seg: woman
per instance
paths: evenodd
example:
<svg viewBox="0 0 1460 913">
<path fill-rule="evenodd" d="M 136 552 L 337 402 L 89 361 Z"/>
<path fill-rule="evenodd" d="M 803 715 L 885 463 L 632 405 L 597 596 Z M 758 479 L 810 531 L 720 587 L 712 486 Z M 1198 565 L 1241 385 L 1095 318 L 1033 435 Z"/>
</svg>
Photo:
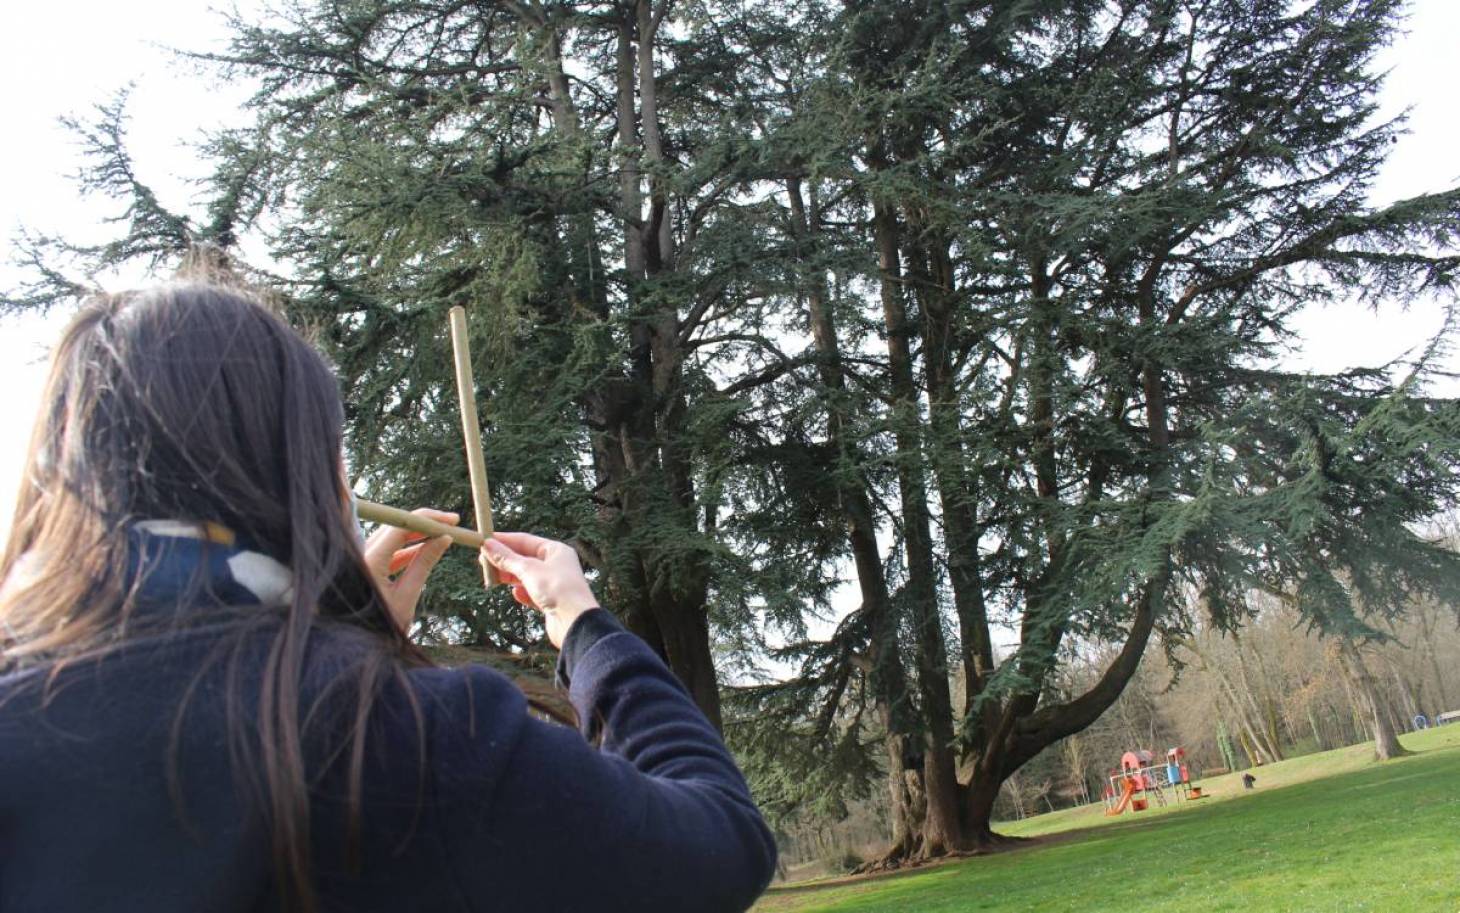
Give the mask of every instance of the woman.
<svg viewBox="0 0 1460 913">
<path fill-rule="evenodd" d="M 597 605 L 572 548 L 527 534 L 500 534 L 482 550 L 520 601 L 542 612 L 584 734 L 534 719 L 509 681 L 486 668 L 435 669 L 406 636 L 425 578 L 448 545 L 444 539 L 407 547 L 405 533 L 387 529 L 363 544 L 351 512 L 341 455 L 343 413 L 336 382 L 323 359 L 279 319 L 244 294 L 214 286 L 184 284 L 88 301 L 57 346 L 0 577 L 0 910 L 595 910 L 742 910 L 760 893 L 774 868 L 774 845 L 720 739 L 660 660 Z"/>
</svg>

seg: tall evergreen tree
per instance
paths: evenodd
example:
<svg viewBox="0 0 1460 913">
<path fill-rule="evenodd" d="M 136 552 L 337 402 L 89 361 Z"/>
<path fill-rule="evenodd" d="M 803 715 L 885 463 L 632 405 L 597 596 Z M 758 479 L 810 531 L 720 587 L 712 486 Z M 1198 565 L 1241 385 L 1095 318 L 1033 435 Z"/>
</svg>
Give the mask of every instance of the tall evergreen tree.
<svg viewBox="0 0 1460 913">
<path fill-rule="evenodd" d="M 760 446 L 743 398 L 795 364 L 760 330 L 777 321 L 755 289 L 755 227 L 736 198 L 744 186 L 732 136 L 715 131 L 743 105 L 731 81 L 719 78 L 729 60 L 714 24 L 668 33 L 669 0 L 572 4 L 523 2 L 470 6 L 426 0 L 401 4 L 299 2 L 278 22 L 235 21 L 231 50 L 202 58 L 225 76 L 256 80 L 256 126 L 211 143 L 217 169 L 207 224 L 169 213 L 130 175 L 119 108 L 108 109 L 91 140 L 99 159 L 94 184 L 129 201 L 131 220 L 124 242 L 83 253 L 107 263 L 209 243 L 231 250 L 242 232 L 275 226 L 268 239 L 285 305 L 295 322 L 318 327 L 339 362 L 350 404 L 351 452 L 374 492 L 394 500 L 452 505 L 462 492 L 451 409 L 443 314 L 453 303 L 467 305 L 477 339 L 488 459 L 507 521 L 571 536 L 630 628 L 657 647 L 713 722 L 721 720 L 709 617 L 732 639 L 750 618 L 748 603 L 795 605 L 804 573 L 773 552 L 742 558 L 725 546 L 719 527 L 727 496 L 717 476 L 739 442 Z M 17 302 L 39 304 L 73 290 L 49 266 L 40 286 Z M 479 634 L 516 627 L 505 615 L 467 611 L 464 620 Z"/>
<path fill-rule="evenodd" d="M 1456 556 L 1415 535 L 1408 525 L 1454 503 L 1457 404 L 1423 397 L 1424 367 L 1397 384 L 1381 370 L 1312 377 L 1272 370 L 1297 308 L 1349 295 L 1387 306 L 1424 294 L 1453 294 L 1452 236 L 1460 195 L 1451 190 L 1372 210 L 1366 192 L 1402 124 L 1377 120 L 1372 56 L 1396 27 L 1398 3 L 1332 1 L 1306 5 L 1102 3 L 936 6 L 850 5 L 828 31 L 822 85 L 854 117 L 824 139 L 845 152 L 846 167 L 821 173 L 862 226 L 848 254 L 882 313 L 887 357 L 881 375 L 900 506 L 889 518 L 905 546 L 902 643 L 922 684 L 904 695 L 918 718 L 885 738 L 922 742 L 892 774 L 894 844 L 886 862 L 995 843 L 988 821 L 1000 784 L 1048 745 L 1087 726 L 1117 698 L 1154 633 L 1182 633 L 1198 610 L 1226 628 L 1247 618 L 1246 593 L 1257 588 L 1292 594 L 1311 623 L 1341 635 L 1370 631 L 1364 613 L 1390 611 L 1406 592 L 1456 592 Z M 958 722 L 959 778 L 949 789 L 938 681 L 953 630 L 943 630 L 926 585 L 925 493 L 930 484 L 941 527 L 942 591 L 951 596 L 965 708 Z M 827 649 L 809 644 L 801 680 L 749 690 L 743 699 L 763 712 L 786 690 L 825 701 L 817 720 L 866 718 L 830 707 L 848 696 Z M 1092 638 L 1123 645 L 1089 691 L 1061 698 L 1050 684 L 1072 644 Z M 995 667 L 993 633 L 1015 629 L 1018 648 Z M 847 735 L 825 725 L 805 732 L 839 746 Z"/>
</svg>

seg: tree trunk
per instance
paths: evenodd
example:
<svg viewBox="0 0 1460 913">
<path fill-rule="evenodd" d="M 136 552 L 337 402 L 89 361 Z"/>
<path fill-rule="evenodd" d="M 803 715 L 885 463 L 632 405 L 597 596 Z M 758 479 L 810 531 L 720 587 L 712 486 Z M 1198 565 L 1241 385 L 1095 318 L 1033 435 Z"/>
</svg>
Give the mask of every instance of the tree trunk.
<svg viewBox="0 0 1460 913">
<path fill-rule="evenodd" d="M 1241 693 L 1252 713 L 1251 719 L 1254 738 L 1258 741 L 1259 745 L 1272 761 L 1283 760 L 1273 713 L 1264 712 L 1263 703 L 1258 700 L 1261 696 L 1254 686 L 1245 657 L 1244 648 L 1239 636 L 1234 633 L 1233 637 L 1238 669 L 1242 684 Z"/>
<path fill-rule="evenodd" d="M 1224 764 L 1229 771 L 1236 771 L 1238 764 L 1238 760 L 1235 752 L 1231 745 L 1229 734 L 1224 721 L 1219 718 L 1217 722 L 1216 740 Z"/>
<path fill-rule="evenodd" d="M 919 276 L 917 285 L 923 338 L 923 364 L 929 404 L 929 456 L 941 511 L 949 581 L 959 626 L 966 723 L 959 740 L 979 751 L 996 719 L 997 707 L 986 701 L 980 713 L 974 710 L 994 670 L 993 649 L 989 627 L 979 546 L 981 536 L 977 514 L 978 496 L 966 467 L 953 345 L 954 275 L 946 239 L 937 236 L 918 247 Z M 916 234 L 932 234 L 923 225 Z"/>
<path fill-rule="evenodd" d="M 630 320 L 627 374 L 612 375 L 586 396 L 600 509 L 607 541 L 603 549 L 608 593 L 630 629 L 657 650 L 716 728 L 721 725 L 721 710 L 706 609 L 709 574 L 701 557 L 666 568 L 663 557 L 652 548 L 634 546 L 626 553 L 616 543 L 639 541 L 635 529 L 677 521 L 689 536 L 698 533 L 693 482 L 683 444 L 687 409 L 681 379 L 677 310 L 666 307 Z M 627 294 L 631 303 L 643 299 L 645 285 L 673 266 L 665 191 L 657 176 L 653 181 L 650 222 L 644 221 L 641 161 L 653 166 L 662 159 L 652 54 L 657 26 L 647 0 L 640 0 L 622 9 L 616 37 L 616 144 L 619 157 L 619 213 L 623 234 Z M 549 89 L 556 123 L 573 127 L 576 122 L 559 65 L 549 68 Z"/>
<path fill-rule="evenodd" d="M 921 441 L 922 420 L 917 399 L 901 273 L 899 235 L 896 215 L 886 203 L 874 201 L 874 235 L 878 253 L 881 295 L 887 339 L 898 482 L 903 515 L 903 534 L 909 579 L 904 590 L 915 630 L 916 658 L 922 712 L 923 750 L 922 781 L 927 807 L 919 856 L 933 857 L 961 848 L 955 759 L 952 746 L 952 712 L 946 652 L 937 600 L 936 582 Z"/>
<path fill-rule="evenodd" d="M 1008 838 L 995 833 L 991 826 L 992 813 L 1002 782 L 991 776 L 981 777 L 975 776 L 965 788 L 964 807 L 964 827 L 965 839 L 973 849 L 986 851 L 1008 842 Z"/>
<path fill-rule="evenodd" d="M 1367 709 L 1371 717 L 1376 759 L 1382 761 L 1409 754 L 1399 743 L 1396 732 L 1388 716 L 1376 685 L 1358 649 L 1351 641 L 1345 639 L 1340 642 L 1341 655 L 1356 690 L 1367 705 Z"/>
<path fill-rule="evenodd" d="M 1431 709 L 1431 717 L 1451 709 L 1444 676 L 1437 655 L 1434 636 L 1433 619 L 1430 614 L 1428 605 L 1422 605 L 1417 614 L 1421 628 L 1422 641 L 1425 646 L 1435 684 L 1436 692 L 1440 705 Z"/>
<path fill-rule="evenodd" d="M 1349 731 L 1349 738 L 1346 744 L 1356 744 L 1365 740 L 1369 729 L 1366 719 L 1368 708 L 1365 702 L 1357 691 L 1355 681 L 1341 645 L 1336 642 L 1330 648 L 1329 659 L 1336 664 L 1340 672 L 1340 677 L 1348 703 L 1347 723 Z"/>
<path fill-rule="evenodd" d="M 1400 730 L 1408 731 L 1410 723 L 1420 712 L 1419 701 L 1415 696 L 1414 689 L 1410 681 L 1401 671 L 1398 664 L 1385 655 L 1384 662 L 1388 665 L 1397 687 L 1400 701 Z"/>
<path fill-rule="evenodd" d="M 1254 767 L 1260 766 L 1263 763 L 1253 744 L 1252 740 L 1248 733 L 1248 729 L 1245 727 L 1238 734 L 1239 741 L 1244 753 L 1247 757 L 1249 766 Z"/>
<path fill-rule="evenodd" d="M 807 302 L 809 323 L 819 356 L 819 377 L 828 391 L 827 434 L 839 464 L 833 473 L 846 522 L 847 543 L 852 554 L 869 635 L 869 684 L 884 734 L 893 843 L 886 858 L 897 863 L 920 850 L 922 791 L 919 773 L 908 762 L 911 725 L 906 708 L 906 675 L 897 646 L 898 624 L 889 595 L 877 540 L 875 518 L 859 451 L 847 433 L 845 408 L 846 386 L 836 329 L 824 283 L 819 277 L 808 283 Z M 807 260 L 820 237 L 816 218 L 808 213 L 800 180 L 791 178 L 786 183 L 791 213 L 791 235 L 802 248 L 798 259 Z"/>
<path fill-rule="evenodd" d="M 1172 573 L 1170 548 L 1163 548 L 1160 565 L 1137 599 L 1125 644 L 1094 686 L 1064 704 L 1039 706 L 1039 684 L 1044 680 L 1041 672 L 1031 676 L 1037 687 L 1006 699 L 985 751 L 975 759 L 974 771 L 964 795 L 964 834 L 971 843 L 983 848 L 999 841 L 990 827 L 990 816 L 1000 783 L 1048 746 L 1089 726 L 1116 701 L 1138 668 L 1158 616 L 1163 611 Z M 1031 452 L 1038 496 L 1054 507 L 1060 502 L 1054 446 L 1054 415 L 1047 359 L 1052 359 L 1055 327 L 1049 310 L 1051 286 L 1043 259 L 1036 257 L 1031 267 L 1031 294 L 1036 303 L 1029 374 L 1030 422 L 1033 441 Z M 1165 462 L 1170 443 L 1170 423 L 1163 372 L 1157 359 L 1147 358 L 1141 372 L 1152 461 L 1148 483 L 1152 499 L 1170 498 L 1170 471 Z M 1028 587 L 1020 647 L 1031 644 L 1045 651 L 1057 651 L 1065 628 L 1058 606 L 1047 604 L 1051 597 L 1039 580 Z M 1046 575 L 1052 577 L 1062 569 L 1063 534 L 1053 521 L 1047 521 L 1046 538 L 1049 555 Z M 1087 481 L 1089 497 L 1097 498 L 1103 486 L 1102 467 L 1093 464 Z M 1140 301 L 1142 323 L 1156 320 L 1149 294 Z"/>
<path fill-rule="evenodd" d="M 1328 747 L 1323 737 L 1320 727 L 1310 705 L 1306 712 L 1315 741 L 1315 747 L 1317 751 L 1325 751 Z"/>
</svg>

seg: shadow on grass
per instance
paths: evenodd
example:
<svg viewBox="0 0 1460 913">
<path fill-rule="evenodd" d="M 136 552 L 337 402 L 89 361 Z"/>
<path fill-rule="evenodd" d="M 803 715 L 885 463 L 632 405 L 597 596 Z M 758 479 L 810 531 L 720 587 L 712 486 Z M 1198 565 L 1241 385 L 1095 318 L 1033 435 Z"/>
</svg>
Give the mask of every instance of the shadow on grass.
<svg viewBox="0 0 1460 913">
<path fill-rule="evenodd" d="M 1075 831 L 1032 837 L 1008 837 L 1008 843 L 976 851 L 955 853 L 922 862 L 904 865 L 898 868 L 867 873 L 838 876 L 771 886 L 765 894 L 786 895 L 814 891 L 841 886 L 890 881 L 907 876 L 926 874 L 949 865 L 978 858 L 1006 855 L 1010 853 L 1054 844 Z"/>
</svg>

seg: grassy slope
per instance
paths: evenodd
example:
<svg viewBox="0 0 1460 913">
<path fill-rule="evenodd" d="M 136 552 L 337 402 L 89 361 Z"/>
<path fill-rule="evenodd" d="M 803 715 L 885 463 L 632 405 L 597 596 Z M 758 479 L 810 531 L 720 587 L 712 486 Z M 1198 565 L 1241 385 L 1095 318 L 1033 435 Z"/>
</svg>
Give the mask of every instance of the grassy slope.
<svg viewBox="0 0 1460 913">
<path fill-rule="evenodd" d="M 1109 819 L 1096 808 L 1042 815 L 1001 829 L 1010 833 L 1047 834 L 1090 826 L 1096 829 L 1025 850 L 956 862 L 896 876 L 814 888 L 772 890 L 755 909 L 759 913 L 838 911 L 845 913 L 971 913 L 982 910 L 1102 913 L 1336 911 L 1460 911 L 1460 874 L 1454 869 L 1460 854 L 1460 725 L 1404 736 L 1405 745 L 1419 754 L 1380 766 L 1363 745 L 1271 765 L 1257 771 L 1259 789 L 1244 794 L 1235 776 L 1205 781 L 1214 799 Z"/>
</svg>

